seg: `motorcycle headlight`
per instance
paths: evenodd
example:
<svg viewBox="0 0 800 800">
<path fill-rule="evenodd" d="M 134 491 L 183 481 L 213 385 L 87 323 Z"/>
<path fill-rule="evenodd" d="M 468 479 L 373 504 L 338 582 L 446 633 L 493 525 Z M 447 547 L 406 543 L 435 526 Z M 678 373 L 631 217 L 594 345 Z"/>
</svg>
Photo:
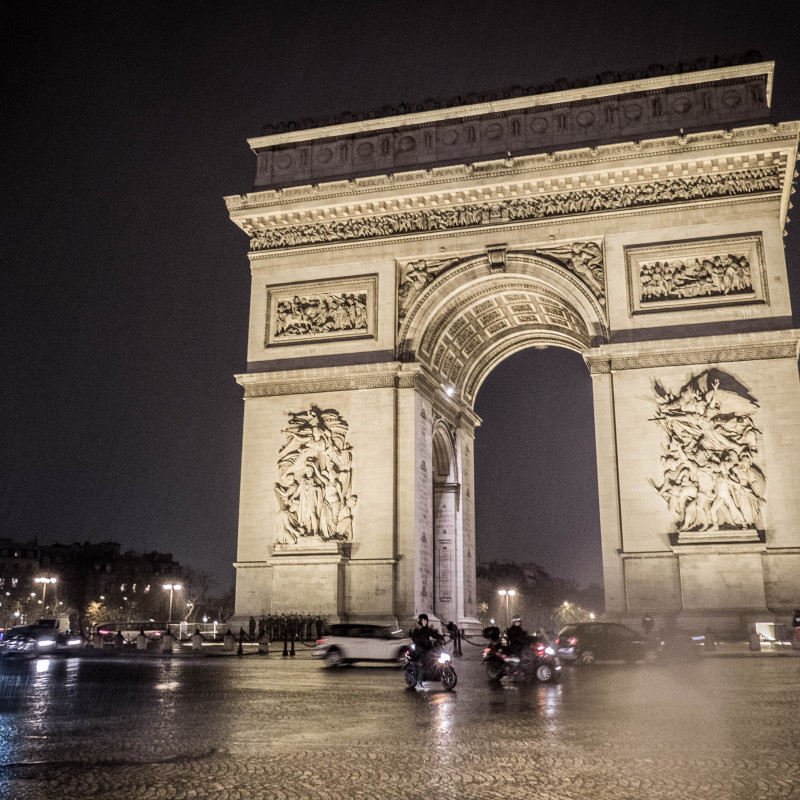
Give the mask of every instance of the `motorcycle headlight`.
<svg viewBox="0 0 800 800">
<path fill-rule="evenodd" d="M 449 662 L 451 659 L 450 654 L 442 652 L 444 653 L 441 653 L 438 659 L 438 663 L 443 664 Z"/>
<path fill-rule="evenodd" d="M 545 652 L 546 654 L 551 656 L 555 655 L 555 652 L 553 648 L 549 646 L 545 648 Z"/>
</svg>

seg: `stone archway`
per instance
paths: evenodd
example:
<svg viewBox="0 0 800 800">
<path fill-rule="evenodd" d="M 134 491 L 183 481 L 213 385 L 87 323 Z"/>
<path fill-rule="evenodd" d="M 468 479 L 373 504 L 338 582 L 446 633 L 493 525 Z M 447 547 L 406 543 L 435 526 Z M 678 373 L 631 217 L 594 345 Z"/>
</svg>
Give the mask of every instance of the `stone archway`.
<svg viewBox="0 0 800 800">
<path fill-rule="evenodd" d="M 595 342 L 606 340 L 608 328 L 603 308 L 604 295 L 569 270 L 564 261 L 537 253 L 513 252 L 502 248 L 485 255 L 464 259 L 447 266 L 427 289 L 420 292 L 402 320 L 398 338 L 399 360 L 413 360 L 424 365 L 452 395 L 472 408 L 478 390 L 485 377 L 497 363 L 513 353 L 531 346 L 557 345 L 583 353 Z M 589 247 L 595 243 L 578 242 L 551 249 L 562 254 Z M 602 277 L 602 261 L 597 271 Z"/>
<path fill-rule="evenodd" d="M 247 373 L 237 376 L 245 395 L 236 610 L 239 616 L 317 612 L 330 619 L 408 622 L 432 608 L 464 625 L 475 621 L 474 430 L 480 423 L 472 408 L 481 383 L 498 362 L 526 346 L 558 345 L 581 353 L 592 375 L 606 610 L 615 619 L 639 619 L 645 610 L 671 623 L 733 627 L 746 620 L 785 619 L 796 604 L 796 576 L 800 568 L 800 450 L 800 385 L 797 368 L 799 332 L 792 328 L 782 236 L 790 199 L 800 123 L 766 124 L 773 66 L 767 62 L 478 104 L 278 133 L 250 140 L 259 158 L 255 192 L 226 199 L 233 219 L 250 237 L 252 286 Z M 691 108 L 696 131 L 685 134 L 679 116 Z"/>
</svg>

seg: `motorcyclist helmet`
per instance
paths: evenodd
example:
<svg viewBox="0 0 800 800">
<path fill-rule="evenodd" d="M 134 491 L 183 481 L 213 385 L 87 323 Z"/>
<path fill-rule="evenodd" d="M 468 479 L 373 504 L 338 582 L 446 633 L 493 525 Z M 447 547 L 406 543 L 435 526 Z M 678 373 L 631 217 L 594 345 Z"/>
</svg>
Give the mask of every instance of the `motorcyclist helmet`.
<svg viewBox="0 0 800 800">
<path fill-rule="evenodd" d="M 422 625 L 424 620 L 425 624 L 426 623 L 430 620 L 426 614 L 423 613 L 418 616 L 417 620 L 420 625 Z"/>
<path fill-rule="evenodd" d="M 512 625 L 521 625 L 522 623 L 522 618 L 518 616 L 514 616 L 511 621 Z"/>
</svg>

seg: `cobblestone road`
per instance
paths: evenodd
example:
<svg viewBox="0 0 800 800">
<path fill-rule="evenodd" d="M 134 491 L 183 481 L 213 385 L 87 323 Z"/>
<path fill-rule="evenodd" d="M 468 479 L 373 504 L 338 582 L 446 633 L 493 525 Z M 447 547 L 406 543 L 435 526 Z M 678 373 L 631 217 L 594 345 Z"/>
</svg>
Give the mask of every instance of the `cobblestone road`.
<svg viewBox="0 0 800 800">
<path fill-rule="evenodd" d="M 487 685 L 474 648 L 458 663 L 459 683 L 455 693 L 406 691 L 397 669 L 355 667 L 332 671 L 305 657 L 291 661 L 262 657 L 155 660 L 45 660 L 0 668 L 0 798 L 11 800 L 184 800 L 254 800 L 262 798 L 452 798 L 459 800 L 521 797 L 606 800 L 800 798 L 800 658 L 710 658 L 684 665 L 608 665 L 566 670 L 561 686 Z"/>
</svg>

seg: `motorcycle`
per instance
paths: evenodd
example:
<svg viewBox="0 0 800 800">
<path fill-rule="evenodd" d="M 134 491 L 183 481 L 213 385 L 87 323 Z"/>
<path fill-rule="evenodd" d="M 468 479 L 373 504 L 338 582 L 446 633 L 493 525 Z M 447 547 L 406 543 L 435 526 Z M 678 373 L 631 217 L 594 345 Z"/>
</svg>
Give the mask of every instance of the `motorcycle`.
<svg viewBox="0 0 800 800">
<path fill-rule="evenodd" d="M 488 679 L 498 682 L 506 676 L 514 680 L 529 681 L 534 679 L 543 683 L 555 683 L 561 678 L 561 664 L 553 649 L 534 636 L 527 636 L 519 655 L 509 653 L 507 643 L 495 625 L 484 629 L 483 636 L 490 641 L 483 653 L 483 663 Z"/>
<path fill-rule="evenodd" d="M 431 658 L 426 662 L 422 680 L 427 681 L 439 681 L 445 690 L 450 691 L 457 685 L 457 675 L 452 663 L 450 654 L 439 647 L 434 647 L 430 652 Z M 415 651 L 415 646 L 413 642 L 406 650 L 402 669 L 405 682 L 408 688 L 415 688 L 417 681 L 417 675 L 416 668 L 418 661 Z"/>
</svg>

